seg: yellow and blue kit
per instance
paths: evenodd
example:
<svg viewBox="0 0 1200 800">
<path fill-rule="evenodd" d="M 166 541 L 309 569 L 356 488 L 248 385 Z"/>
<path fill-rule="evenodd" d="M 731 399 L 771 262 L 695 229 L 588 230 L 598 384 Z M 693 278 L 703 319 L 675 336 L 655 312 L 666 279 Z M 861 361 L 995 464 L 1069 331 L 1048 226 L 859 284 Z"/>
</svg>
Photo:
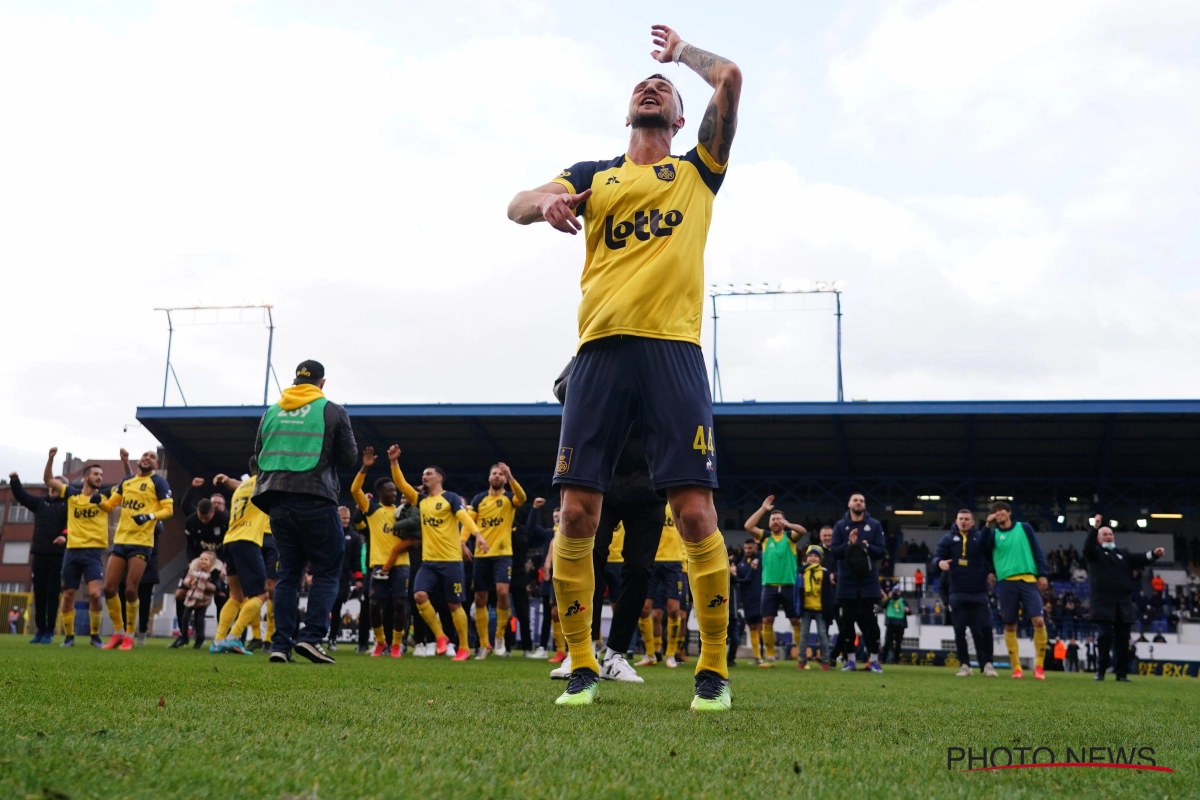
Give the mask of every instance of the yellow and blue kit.
<svg viewBox="0 0 1200 800">
<path fill-rule="evenodd" d="M 173 501 L 170 488 L 166 480 L 157 474 L 146 475 L 134 474 L 124 478 L 114 486 L 109 495 L 121 501 L 121 515 L 114 538 L 113 555 L 124 559 L 134 558 L 149 559 L 153 550 L 156 523 L 170 518 L 173 514 Z"/>
<path fill-rule="evenodd" d="M 666 503 L 663 526 L 651 576 L 649 594 L 654 608 L 665 609 L 667 600 L 681 601 L 684 589 L 682 563 L 684 556 L 683 542 L 674 521 L 670 505 Z"/>
<path fill-rule="evenodd" d="M 103 580 L 103 568 L 102 555 L 108 543 L 108 513 L 118 506 L 120 500 L 110 497 L 104 497 L 102 493 L 85 494 L 78 486 L 63 486 L 60 490 L 60 496 L 65 498 L 67 506 L 67 541 L 61 575 L 63 589 L 79 588 L 81 580 L 88 583 Z"/>
<path fill-rule="evenodd" d="M 480 533 L 476 538 L 475 558 L 473 565 L 473 582 L 475 591 L 490 591 L 497 584 L 511 584 L 513 559 L 512 532 L 516 509 L 525 503 L 526 497 L 524 490 L 515 480 L 510 480 L 509 489 L 499 494 L 484 491 L 473 498 L 469 508 L 477 523 Z M 488 549 L 485 554 L 479 547 L 480 537 L 486 542 Z"/>
</svg>

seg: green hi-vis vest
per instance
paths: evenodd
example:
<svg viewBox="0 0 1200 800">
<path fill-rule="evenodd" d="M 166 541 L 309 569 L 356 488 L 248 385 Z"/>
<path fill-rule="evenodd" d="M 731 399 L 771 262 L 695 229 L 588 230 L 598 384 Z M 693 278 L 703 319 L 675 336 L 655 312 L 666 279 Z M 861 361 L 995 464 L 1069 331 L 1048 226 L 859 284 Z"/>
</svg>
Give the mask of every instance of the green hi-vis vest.
<svg viewBox="0 0 1200 800">
<path fill-rule="evenodd" d="M 292 410 L 284 410 L 277 404 L 270 407 L 264 416 L 262 428 L 262 450 L 258 458 L 258 466 L 261 471 L 305 472 L 314 469 L 318 463 L 323 445 L 325 429 L 324 409 L 328 401 L 322 397 L 308 404 Z"/>
<path fill-rule="evenodd" d="M 768 532 L 762 540 L 762 584 L 767 585 L 795 585 L 798 573 L 798 563 L 796 551 L 794 545 L 786 533 L 778 541 Z"/>
<path fill-rule="evenodd" d="M 898 598 L 894 600 L 889 600 L 886 607 L 886 618 L 891 619 L 906 619 L 905 606 L 905 602 L 903 598 Z"/>
<path fill-rule="evenodd" d="M 1037 570 L 1024 523 L 1015 522 L 1012 528 L 1007 531 L 996 528 L 995 533 L 993 557 L 994 568 L 997 579 L 1004 580 L 1017 575 L 1037 575 Z"/>
</svg>

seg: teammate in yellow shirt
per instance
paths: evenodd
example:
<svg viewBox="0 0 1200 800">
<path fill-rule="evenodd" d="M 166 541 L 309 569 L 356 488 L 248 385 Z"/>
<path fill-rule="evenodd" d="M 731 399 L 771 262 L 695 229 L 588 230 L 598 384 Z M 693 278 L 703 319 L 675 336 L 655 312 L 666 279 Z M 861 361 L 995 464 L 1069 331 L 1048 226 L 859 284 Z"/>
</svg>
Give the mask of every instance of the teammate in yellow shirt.
<svg viewBox="0 0 1200 800">
<path fill-rule="evenodd" d="M 156 521 L 168 520 L 173 514 L 173 501 L 170 488 L 165 479 L 156 473 L 158 462 L 156 451 L 146 451 L 139 459 L 137 472 L 122 479 L 110 492 L 110 498 L 121 501 L 121 514 L 105 573 L 104 596 L 115 632 L 103 649 L 131 650 L 134 646 L 139 605 L 138 586 L 153 550 Z M 118 591 L 125 580 L 125 617 L 124 621 Z"/>
<path fill-rule="evenodd" d="M 704 296 L 704 250 L 715 196 L 723 180 L 735 131 L 742 79 L 740 69 L 730 61 L 686 43 L 669 27 L 656 25 L 651 28 L 655 61 L 683 63 L 715 89 L 699 126 L 697 145 L 682 156 L 671 156 L 672 139 L 684 126 L 683 101 L 674 83 L 657 73 L 635 85 L 624 123 L 632 129 L 626 153 L 610 160 L 578 162 L 538 189 L 518 193 L 509 204 L 508 217 L 521 225 L 544 221 L 569 235 L 584 230 L 586 251 L 579 309 L 579 347 L 563 412 L 554 483 L 561 487 L 564 525 L 554 549 L 554 584 L 574 669 L 566 692 L 555 702 L 568 706 L 594 703 L 600 678 L 590 639 L 590 615 L 578 619 L 570 610 L 592 602 L 595 582 L 592 553 L 602 502 L 635 414 L 643 418 L 646 456 L 656 489 L 665 491 L 686 547 L 702 646 L 696 669 L 693 711 L 725 711 L 731 704 L 725 649 L 730 579 L 724 541 L 718 529 L 712 493 L 717 484 L 711 401 L 699 338 Z"/>
<path fill-rule="evenodd" d="M 374 483 L 375 499 L 369 499 L 362 489 L 368 470 L 378 460 L 373 448 L 369 446 L 362 451 L 362 466 L 351 484 L 350 492 L 363 518 L 368 542 L 368 567 L 370 571 L 369 614 L 376 641 L 371 657 L 379 657 L 388 651 L 388 643 L 385 639 L 384 610 L 386 604 L 391 604 L 393 611 L 393 627 L 390 645 L 390 655 L 394 658 L 402 658 L 402 643 L 407 627 L 407 608 L 410 559 L 407 550 L 416 544 L 415 539 L 400 539 L 395 528 L 398 493 L 396 475 L 399 469 L 393 464 L 394 477 L 382 477 Z"/>
<path fill-rule="evenodd" d="M 221 474 L 214 477 L 214 483 L 232 490 L 230 522 L 223 541 L 223 552 L 229 588 L 229 597 L 222 609 L 218 620 L 218 628 L 209 652 L 253 655 L 253 651 L 243 647 L 242 634 L 251 626 L 257 626 L 261 619 L 263 605 L 267 602 L 267 570 L 263 555 L 263 538 L 269 527 L 269 516 L 251 502 L 256 485 L 258 471 L 256 458 L 252 456 L 249 463 L 250 475 L 244 482 Z"/>
<path fill-rule="evenodd" d="M 467 618 L 463 609 L 465 576 L 463 559 L 471 560 L 472 554 L 466 544 L 468 537 L 479 534 L 479 530 L 459 496 L 444 489 L 445 472 L 437 466 L 429 466 L 422 472 L 420 492 L 406 481 L 397 464 L 402 450 L 395 444 L 387 449 L 394 480 L 408 502 L 418 508 L 422 524 L 422 562 L 414 581 L 414 599 L 417 609 L 436 637 L 436 655 L 446 655 L 451 646 L 429 597 L 431 593 L 441 591 L 448 604 L 458 638 L 458 646 L 451 658 L 457 662 L 470 659 Z M 488 553 L 488 543 L 484 540 L 477 545 L 482 553 Z"/>
<path fill-rule="evenodd" d="M 499 656 L 507 655 L 505 647 L 504 634 L 510 615 L 510 589 L 513 561 L 512 532 L 516 509 L 523 505 L 527 498 L 525 492 L 513 476 L 509 466 L 501 462 L 492 466 L 489 475 L 489 490 L 473 497 L 469 509 L 481 532 L 476 541 L 473 578 L 476 628 L 480 644 L 477 659 L 485 659 L 490 649 L 488 631 L 489 618 L 488 609 L 489 592 L 494 588 L 496 592 L 496 628 L 494 653 Z"/>
<path fill-rule="evenodd" d="M 665 507 L 663 527 L 651 577 L 649 593 L 643 607 L 642 620 L 652 617 L 654 648 L 635 666 L 648 666 L 657 663 L 659 653 L 665 653 L 665 664 L 672 669 L 678 666 L 675 656 L 678 651 L 681 625 L 680 601 L 684 587 L 682 564 L 684 556 L 683 542 L 674 521 L 670 505 Z M 664 650 L 663 623 L 664 609 L 667 615 L 665 646 Z M 641 623 L 645 639 L 646 623 Z"/>
<path fill-rule="evenodd" d="M 117 507 L 120 501 L 111 497 L 105 498 L 100 490 L 103 482 L 103 470 L 98 464 L 91 464 L 84 467 L 81 487 L 70 486 L 53 477 L 47 477 L 46 483 L 50 491 L 67 500 L 67 525 L 66 548 L 62 569 L 62 596 L 61 615 L 66 636 L 61 646 L 68 647 L 74 646 L 75 594 L 82 580 L 86 583 L 89 601 L 91 645 L 98 647 L 104 645 L 99 636 L 102 615 L 103 553 L 108 543 L 108 513 Z M 50 450 L 52 460 L 58 449 Z"/>
</svg>

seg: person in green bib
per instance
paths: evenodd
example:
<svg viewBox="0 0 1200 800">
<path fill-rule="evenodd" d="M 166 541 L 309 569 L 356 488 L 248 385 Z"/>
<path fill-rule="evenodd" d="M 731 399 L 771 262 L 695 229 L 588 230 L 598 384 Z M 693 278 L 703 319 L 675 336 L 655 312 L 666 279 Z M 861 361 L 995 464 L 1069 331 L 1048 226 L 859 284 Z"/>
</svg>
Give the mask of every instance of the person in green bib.
<svg viewBox="0 0 1200 800">
<path fill-rule="evenodd" d="M 795 587 L 799 570 L 797 543 L 808 531 L 802 526 L 788 522 L 783 511 L 774 507 L 774 494 L 766 498 L 761 506 L 745 522 L 744 527 L 759 543 L 762 549 L 761 562 L 761 577 L 762 585 L 761 608 L 766 659 L 760 666 L 770 667 L 776 662 L 774 621 L 780 609 L 784 610 L 792 626 L 794 642 L 798 643 L 800 636 L 799 616 L 795 596 Z M 762 517 L 769 513 L 767 531 L 757 525 Z"/>
<path fill-rule="evenodd" d="M 1042 548 L 1030 525 L 1013 520 L 1011 507 L 1006 501 L 997 501 L 992 504 L 981 542 L 982 549 L 992 558 L 996 582 L 995 591 L 1000 604 L 1013 679 L 1019 679 L 1024 677 L 1019 661 L 1017 627 L 1021 612 L 1032 622 L 1035 660 L 1034 679 L 1044 680 L 1044 655 L 1048 637 L 1045 625 L 1041 593 L 1048 587 L 1048 567 Z"/>
<path fill-rule="evenodd" d="M 255 448 L 259 474 L 251 502 L 269 515 L 279 559 L 278 579 L 275 591 L 276 628 L 271 642 L 271 662 L 290 662 L 292 650 L 316 663 L 335 663 L 323 645 L 331 611 L 338 592 L 344 554 L 344 539 L 338 509 L 340 490 L 337 468 L 348 469 L 357 463 L 358 450 L 348 415 L 343 407 L 324 397 L 325 369 L 319 362 L 308 360 L 297 366 L 294 384 L 283 391 L 280 400 L 266 410 L 260 423 Z M 297 634 L 299 588 L 307 564 L 313 577 L 303 627 Z"/>
</svg>

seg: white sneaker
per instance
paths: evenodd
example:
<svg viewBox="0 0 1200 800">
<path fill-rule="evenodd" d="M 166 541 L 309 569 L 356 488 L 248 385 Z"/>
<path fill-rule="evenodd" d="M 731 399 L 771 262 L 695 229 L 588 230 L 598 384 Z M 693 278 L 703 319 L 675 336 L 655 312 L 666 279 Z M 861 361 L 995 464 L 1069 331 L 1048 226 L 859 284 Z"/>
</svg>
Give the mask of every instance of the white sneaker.
<svg viewBox="0 0 1200 800">
<path fill-rule="evenodd" d="M 489 648 L 485 647 L 479 647 L 476 654 L 475 659 L 481 661 L 486 659 L 489 652 Z"/>
<path fill-rule="evenodd" d="M 548 654 L 545 648 L 539 646 L 532 652 L 526 650 L 526 658 L 546 660 L 548 658 Z"/>
<path fill-rule="evenodd" d="M 646 653 L 636 664 L 637 667 L 644 667 L 654 665 L 658 662 L 652 653 Z"/>
<path fill-rule="evenodd" d="M 987 677 L 999 677 L 999 675 L 996 671 L 990 662 L 983 665 L 983 675 Z"/>
<path fill-rule="evenodd" d="M 447 644 L 447 649 L 445 653 L 446 657 L 452 658 L 456 655 L 457 651 L 456 647 L 453 643 Z M 435 653 L 436 656 L 436 650 Z"/>
<path fill-rule="evenodd" d="M 673 655 L 666 657 L 665 661 L 665 665 L 669 668 L 674 668 L 678 667 L 678 663 Z"/>
<path fill-rule="evenodd" d="M 572 670 L 570 654 L 561 662 L 559 666 L 551 671 L 550 676 L 553 680 L 566 680 L 570 677 Z"/>
<path fill-rule="evenodd" d="M 611 680 L 615 681 L 641 684 L 645 681 L 640 677 L 622 654 L 614 654 L 602 663 L 600 676 L 602 680 Z"/>
<path fill-rule="evenodd" d="M 504 639 L 501 637 L 497 639 L 493 652 L 494 656 L 503 657 L 509 656 L 507 651 Z"/>
<path fill-rule="evenodd" d="M 969 664 L 963 663 L 960 668 L 956 674 L 957 677 L 968 677 L 972 676 L 972 670 Z"/>
</svg>

